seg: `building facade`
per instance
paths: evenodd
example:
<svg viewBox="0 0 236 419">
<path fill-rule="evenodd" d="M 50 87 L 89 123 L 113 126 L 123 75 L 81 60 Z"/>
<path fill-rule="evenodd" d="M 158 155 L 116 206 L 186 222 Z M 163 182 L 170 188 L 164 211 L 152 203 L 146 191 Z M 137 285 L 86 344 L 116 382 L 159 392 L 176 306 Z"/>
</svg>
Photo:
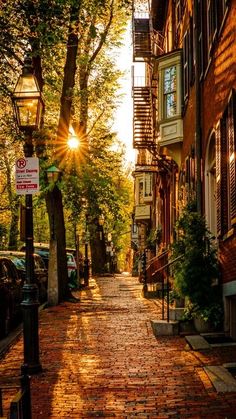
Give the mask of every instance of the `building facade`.
<svg viewBox="0 0 236 419">
<path fill-rule="evenodd" d="M 133 102 L 134 108 L 133 129 L 133 145 L 138 151 L 134 174 L 135 186 L 135 221 L 138 227 L 138 244 L 140 253 L 149 248 L 147 255 L 147 274 L 150 281 L 156 271 L 167 260 L 163 256 L 175 239 L 174 226 L 183 208 L 190 199 L 196 199 L 198 211 L 206 217 L 208 227 L 217 240 L 225 314 L 225 330 L 236 339 L 236 165 L 235 161 L 236 137 L 236 0 L 153 0 L 149 2 L 134 0 L 133 9 Z"/>
</svg>

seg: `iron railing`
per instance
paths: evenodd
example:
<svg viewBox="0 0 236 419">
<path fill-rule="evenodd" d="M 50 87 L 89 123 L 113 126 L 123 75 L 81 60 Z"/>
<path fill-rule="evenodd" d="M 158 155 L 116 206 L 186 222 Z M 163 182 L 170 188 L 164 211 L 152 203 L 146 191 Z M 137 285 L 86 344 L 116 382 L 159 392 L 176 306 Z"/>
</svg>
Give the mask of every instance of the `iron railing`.
<svg viewBox="0 0 236 419">
<path fill-rule="evenodd" d="M 11 384 L 11 383 L 0 384 L 0 416 L 12 419 L 32 419 L 31 410 L 31 405 L 30 382 L 30 378 L 27 373 L 27 367 L 22 365 L 22 374 L 20 378 L 20 382 Z M 10 412 L 8 416 L 4 416 L 3 407 L 3 394 L 16 389 L 18 390 L 16 394 L 12 400 L 10 404 Z"/>
</svg>

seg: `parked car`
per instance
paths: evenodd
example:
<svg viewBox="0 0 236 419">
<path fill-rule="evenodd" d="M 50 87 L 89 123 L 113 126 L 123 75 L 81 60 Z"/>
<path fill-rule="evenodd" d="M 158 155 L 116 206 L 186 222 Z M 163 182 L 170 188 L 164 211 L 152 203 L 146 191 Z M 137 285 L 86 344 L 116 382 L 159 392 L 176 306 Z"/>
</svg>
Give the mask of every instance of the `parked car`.
<svg viewBox="0 0 236 419">
<path fill-rule="evenodd" d="M 73 274 L 74 273 L 76 273 L 77 268 L 76 264 L 76 260 L 73 254 L 67 252 L 67 262 L 68 276 L 69 280 Z"/>
<path fill-rule="evenodd" d="M 15 265 L 11 259 L 5 256 L 0 256 L 0 337 L 2 338 L 7 335 L 14 324 L 17 320 L 21 319 L 21 312 L 22 290 L 24 279 L 20 277 L 20 275 Z"/>
<path fill-rule="evenodd" d="M 34 243 L 34 252 L 39 255 L 40 255 L 44 262 L 48 270 L 49 256 L 49 245 L 45 243 Z M 75 249 L 66 249 L 67 258 L 67 262 L 68 278 L 69 280 L 71 278 L 71 274 L 73 275 L 77 268 L 76 264 L 75 253 Z M 25 246 L 21 246 L 21 250 L 25 250 Z"/>
<path fill-rule="evenodd" d="M 33 257 L 34 259 L 34 269 L 35 281 L 38 287 L 39 291 L 39 301 L 44 303 L 47 299 L 48 273 L 44 262 L 40 255 L 34 253 Z M 26 277 L 25 256 L 25 252 L 21 251 L 13 251 L 9 250 L 7 251 L 0 251 L 0 256 L 5 256 L 11 259 L 17 269 L 20 276 L 25 281 Z"/>
<path fill-rule="evenodd" d="M 49 257 L 49 245 L 45 243 L 34 243 L 34 253 L 40 255 L 44 262 L 46 269 L 48 269 Z M 23 251 L 25 251 L 25 246 L 26 245 L 22 246 L 20 250 Z"/>
</svg>

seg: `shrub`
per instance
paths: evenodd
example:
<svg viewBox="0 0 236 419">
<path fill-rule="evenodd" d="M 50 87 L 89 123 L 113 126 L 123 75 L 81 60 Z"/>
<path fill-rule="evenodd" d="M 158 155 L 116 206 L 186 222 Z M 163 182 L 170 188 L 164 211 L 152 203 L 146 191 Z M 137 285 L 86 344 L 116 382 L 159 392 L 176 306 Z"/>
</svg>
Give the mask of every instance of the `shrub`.
<svg viewBox="0 0 236 419">
<path fill-rule="evenodd" d="M 205 218 L 200 215 L 197 211 L 194 203 L 190 203 L 186 207 L 176 225 L 176 241 L 173 246 L 173 259 L 183 254 L 183 258 L 173 265 L 174 281 L 175 287 L 182 297 L 188 297 L 192 305 L 200 308 L 204 308 L 210 305 L 217 298 L 213 290 L 212 283 L 214 279 L 218 277 L 218 266 L 216 248 L 213 242 L 213 238 L 207 228 Z"/>
</svg>

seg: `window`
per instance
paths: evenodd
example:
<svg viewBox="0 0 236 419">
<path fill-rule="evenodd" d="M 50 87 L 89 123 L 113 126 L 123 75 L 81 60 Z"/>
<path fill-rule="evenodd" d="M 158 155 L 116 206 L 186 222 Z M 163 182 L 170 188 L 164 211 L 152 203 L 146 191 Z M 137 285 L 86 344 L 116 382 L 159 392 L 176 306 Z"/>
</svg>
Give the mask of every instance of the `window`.
<svg viewBox="0 0 236 419">
<path fill-rule="evenodd" d="M 144 204 L 149 202 L 152 201 L 152 193 L 153 195 L 152 186 L 153 186 L 152 179 L 153 176 L 152 173 L 142 173 L 141 175 L 140 173 L 136 179 L 136 205 Z"/>
<path fill-rule="evenodd" d="M 170 67 L 165 69 L 164 72 L 164 114 L 166 118 L 170 118 L 176 115 L 177 104 L 176 89 L 177 74 L 176 70 L 176 66 L 172 66 Z"/>
<path fill-rule="evenodd" d="M 216 10 L 217 12 L 216 0 L 208 0 L 207 9 L 207 27 L 208 47 L 208 58 L 210 57 L 213 45 L 214 40 L 216 35 L 217 25 L 217 15 Z"/>
<path fill-rule="evenodd" d="M 161 145 L 165 145 L 183 141 L 182 111 L 183 87 L 182 76 L 183 72 L 182 57 L 182 50 L 178 50 L 170 53 L 164 54 L 158 58 L 158 76 L 159 80 L 158 87 L 158 125 L 160 134 L 158 140 Z"/>
<path fill-rule="evenodd" d="M 178 27 L 179 26 L 182 19 L 185 5 L 185 0 L 177 0 L 176 3 L 175 10 L 175 14 L 177 29 Z"/>
<path fill-rule="evenodd" d="M 230 223 L 229 221 L 230 226 L 236 222 L 236 169 L 235 165 L 236 139 L 236 116 L 235 95 L 232 95 L 229 102 L 228 107 L 227 122 L 226 120 L 227 128 L 227 138 L 228 160 L 228 174 L 229 172 L 228 178 L 229 186 L 228 184 L 229 206 L 229 211 Z"/>
<path fill-rule="evenodd" d="M 199 62 L 199 72 L 200 80 L 203 76 L 204 70 L 204 41 L 203 43 L 204 35 L 204 27 L 203 16 L 204 12 L 203 8 L 203 4 L 202 0 L 198 0 L 198 4 L 197 6 L 198 10 L 197 15 L 198 13 L 198 21 L 194 24 L 197 25 L 198 31 L 198 48 L 199 54 L 198 58 Z"/>
<path fill-rule="evenodd" d="M 218 234 L 225 235 L 236 223 L 236 161 L 235 157 L 236 149 L 236 96 L 234 91 L 233 91 L 223 116 L 216 129 L 216 178 L 217 200 L 217 228 Z"/>
<path fill-rule="evenodd" d="M 148 199 L 152 198 L 152 174 L 148 173 L 145 173 L 144 176 L 144 199 L 146 200 L 150 200 Z"/>
<path fill-rule="evenodd" d="M 220 30 L 223 23 L 225 19 L 226 14 L 228 10 L 230 1 L 228 0 L 220 0 L 216 2 L 217 8 L 217 29 Z"/>
<path fill-rule="evenodd" d="M 187 97 L 188 99 L 189 91 L 189 31 L 187 31 L 184 36 L 183 49 L 183 72 L 184 82 L 183 86 L 184 90 L 184 100 L 186 101 Z"/>
<path fill-rule="evenodd" d="M 144 202 L 143 186 L 143 180 L 139 180 L 139 185 L 137 186 L 139 186 L 138 190 L 139 196 L 138 202 L 139 204 L 143 204 Z"/>
</svg>

